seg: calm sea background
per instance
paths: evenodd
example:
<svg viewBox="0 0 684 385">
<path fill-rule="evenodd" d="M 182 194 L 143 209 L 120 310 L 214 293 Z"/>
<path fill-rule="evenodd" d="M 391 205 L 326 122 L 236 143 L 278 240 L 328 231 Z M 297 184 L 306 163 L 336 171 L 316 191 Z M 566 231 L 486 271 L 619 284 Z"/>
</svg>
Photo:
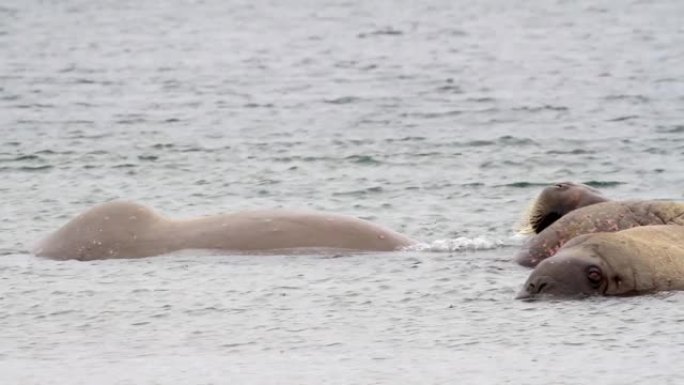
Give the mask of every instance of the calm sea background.
<svg viewBox="0 0 684 385">
<path fill-rule="evenodd" d="M 4 0 L 0 5 L 0 282 L 0 382 L 12 384 L 684 384 L 684 293 L 670 293 L 630 298 L 595 298 L 579 301 L 520 302 L 512 299 L 530 272 L 511 261 L 520 242 L 512 230 L 531 198 L 547 183 L 568 180 L 590 183 L 611 197 L 684 199 L 684 1 L 640 1 L 355 1 L 260 1 Z M 424 250 L 328 258 L 321 256 L 176 255 L 136 260 L 58 262 L 32 257 L 31 244 L 91 205 L 116 198 L 140 201 L 176 218 L 255 208 L 305 208 L 347 213 L 378 222 L 426 242 Z"/>
</svg>

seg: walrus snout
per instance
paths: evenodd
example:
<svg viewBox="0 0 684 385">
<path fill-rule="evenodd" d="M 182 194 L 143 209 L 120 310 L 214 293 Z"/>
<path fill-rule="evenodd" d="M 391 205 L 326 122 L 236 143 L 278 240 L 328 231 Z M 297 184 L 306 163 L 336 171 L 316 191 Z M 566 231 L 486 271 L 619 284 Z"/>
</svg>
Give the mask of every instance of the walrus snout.
<svg viewBox="0 0 684 385">
<path fill-rule="evenodd" d="M 518 294 L 517 293 L 516 299 L 529 299 L 534 298 L 542 294 L 546 291 L 553 288 L 555 285 L 555 281 L 552 277 L 548 276 L 536 276 L 538 277 L 533 277 L 529 280 L 525 284 Z"/>
</svg>

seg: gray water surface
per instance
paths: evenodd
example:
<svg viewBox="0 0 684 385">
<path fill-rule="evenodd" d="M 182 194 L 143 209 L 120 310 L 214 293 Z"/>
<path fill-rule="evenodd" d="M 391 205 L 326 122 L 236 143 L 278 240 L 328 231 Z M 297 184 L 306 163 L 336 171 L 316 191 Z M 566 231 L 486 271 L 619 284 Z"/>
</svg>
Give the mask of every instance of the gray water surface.
<svg viewBox="0 0 684 385">
<path fill-rule="evenodd" d="M 519 243 L 512 230 L 531 198 L 548 182 L 567 180 L 589 183 L 613 198 L 684 199 L 684 2 L 678 1 L 402 1 L 66 1 L 6 0 L 0 6 L 0 164 L 0 379 L 11 384 L 674 384 L 684 383 L 684 295 L 677 292 L 630 298 L 592 298 L 580 301 L 521 302 L 512 300 L 530 271 L 511 261 Z M 140 260 L 58 262 L 34 258 L 29 251 L 33 243 L 91 205 L 116 198 L 139 200 L 174 218 L 254 208 L 305 208 L 347 213 L 377 222 L 426 242 L 424 250 L 373 254 L 274 256 L 201 255 L 191 252 Z"/>
</svg>

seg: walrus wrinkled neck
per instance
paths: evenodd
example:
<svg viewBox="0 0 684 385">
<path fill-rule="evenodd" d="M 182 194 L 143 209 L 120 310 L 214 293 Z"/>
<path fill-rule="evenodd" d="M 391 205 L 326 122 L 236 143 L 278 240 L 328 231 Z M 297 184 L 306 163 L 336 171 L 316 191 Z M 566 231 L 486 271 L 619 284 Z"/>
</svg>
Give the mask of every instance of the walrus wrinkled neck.
<svg viewBox="0 0 684 385">
<path fill-rule="evenodd" d="M 595 194 L 590 194 L 581 196 L 577 203 L 573 207 L 568 210 L 568 212 L 573 210 L 579 208 L 599 203 L 610 201 L 611 200 L 601 195 Z"/>
</svg>

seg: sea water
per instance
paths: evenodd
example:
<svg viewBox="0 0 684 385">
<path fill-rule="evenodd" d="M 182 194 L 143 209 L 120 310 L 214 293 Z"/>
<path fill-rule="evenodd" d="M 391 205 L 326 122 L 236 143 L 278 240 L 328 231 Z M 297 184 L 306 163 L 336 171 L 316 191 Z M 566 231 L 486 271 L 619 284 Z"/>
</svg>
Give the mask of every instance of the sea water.
<svg viewBox="0 0 684 385">
<path fill-rule="evenodd" d="M 521 241 L 513 231 L 532 198 L 548 183 L 567 180 L 588 183 L 615 199 L 684 198 L 684 1 L 645 1 L 313 1 L 169 1 L 4 0 L 0 6 L 0 178 L 0 383 L 15 384 L 678 384 L 684 382 L 684 294 L 670 293 L 624 298 L 524 302 L 513 300 L 530 271 L 511 261 Z M 379 223 L 425 242 L 420 248 L 397 253 L 278 256 L 203 255 L 191 252 L 139 260 L 55 261 L 36 258 L 29 252 L 35 242 L 93 204 L 117 198 L 142 202 L 169 216 L 179 218 L 257 208 L 301 208 L 346 213 Z"/>
</svg>

